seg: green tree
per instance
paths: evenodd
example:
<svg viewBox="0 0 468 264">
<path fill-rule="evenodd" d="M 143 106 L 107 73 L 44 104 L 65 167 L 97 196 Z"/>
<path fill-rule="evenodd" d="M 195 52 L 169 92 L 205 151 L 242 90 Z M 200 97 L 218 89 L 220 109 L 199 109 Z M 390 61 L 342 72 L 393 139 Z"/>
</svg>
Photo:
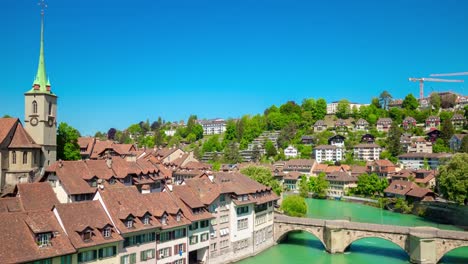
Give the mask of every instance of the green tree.
<svg viewBox="0 0 468 264">
<path fill-rule="evenodd" d="M 419 105 L 418 100 L 412 95 L 414 94 L 408 94 L 404 99 L 402 103 L 402 107 L 405 109 L 410 110 L 415 110 L 417 109 Z"/>
<path fill-rule="evenodd" d="M 450 140 L 454 134 L 455 131 L 453 127 L 452 123 L 450 119 L 445 119 L 442 124 L 440 137 L 444 142 L 447 147 L 448 145 Z"/>
<path fill-rule="evenodd" d="M 271 172 L 268 168 L 260 166 L 248 166 L 248 167 L 241 169 L 241 173 L 262 184 L 272 188 L 273 191 L 278 195 L 280 194 L 282 190 L 281 186 L 278 181 L 274 178 Z"/>
<path fill-rule="evenodd" d="M 377 108 L 382 108 L 381 102 L 379 98 L 375 97 L 373 97 L 371 101 L 371 105 Z"/>
<path fill-rule="evenodd" d="M 321 98 L 316 101 L 315 111 L 313 114 L 314 121 L 315 120 L 325 119 L 324 118 L 327 112 L 327 104 L 325 99 Z"/>
<path fill-rule="evenodd" d="M 266 155 L 269 159 L 269 157 L 273 157 L 277 155 L 277 150 L 274 145 L 269 139 L 265 144 L 265 147 Z"/>
<path fill-rule="evenodd" d="M 441 105 L 441 99 L 440 94 L 432 92 L 430 96 L 430 103 L 433 108 L 437 111 L 440 109 Z"/>
<path fill-rule="evenodd" d="M 314 112 L 316 111 L 316 103 L 315 99 L 311 98 L 307 99 L 304 99 L 302 103 L 302 107 L 303 111 L 307 111 Z"/>
<path fill-rule="evenodd" d="M 392 96 L 388 91 L 385 90 L 380 94 L 379 99 L 380 103 L 383 109 L 387 110 L 388 108 L 388 106 L 391 101 L 393 97 Z"/>
<path fill-rule="evenodd" d="M 314 197 L 315 196 L 322 199 L 326 198 L 327 194 L 327 190 L 329 186 L 329 182 L 326 179 L 326 173 L 322 172 L 316 177 L 310 177 L 309 182 L 309 190 L 314 193 Z"/>
<path fill-rule="evenodd" d="M 236 132 L 236 123 L 235 121 L 231 119 L 226 122 L 226 130 L 224 135 L 223 144 L 226 145 L 227 143 L 228 142 L 233 141 L 237 141 Z"/>
<path fill-rule="evenodd" d="M 458 151 L 462 153 L 468 153 L 468 136 L 464 136 L 461 142 L 461 143 L 460 147 Z"/>
<path fill-rule="evenodd" d="M 231 164 L 238 163 L 242 161 L 242 157 L 240 156 L 239 149 L 239 144 L 235 142 L 231 142 L 227 144 L 224 150 L 224 161 Z"/>
<path fill-rule="evenodd" d="M 291 141 L 296 135 L 297 131 L 297 127 L 295 123 L 291 122 L 283 128 L 280 132 L 280 134 L 278 138 L 278 146 L 284 149 L 285 148 L 286 148 Z"/>
<path fill-rule="evenodd" d="M 401 130 L 396 122 L 392 122 L 391 126 L 389 130 L 386 143 L 387 143 L 387 150 L 393 157 L 397 157 L 398 155 L 402 153 L 402 147 L 400 141 L 401 134 L 402 134 Z"/>
<path fill-rule="evenodd" d="M 7 114 L 3 115 L 3 118 L 11 118 L 11 116 Z"/>
<path fill-rule="evenodd" d="M 302 197 L 307 198 L 310 190 L 310 186 L 307 177 L 304 175 L 302 175 L 299 182 L 299 195 Z"/>
<path fill-rule="evenodd" d="M 438 138 L 433 144 L 432 149 L 434 154 L 435 153 L 441 153 L 450 152 L 450 148 L 447 145 L 442 138 Z"/>
<path fill-rule="evenodd" d="M 337 107 L 336 115 L 338 118 L 347 119 L 349 116 L 351 112 L 350 103 L 347 99 L 343 99 L 339 101 Z"/>
<path fill-rule="evenodd" d="M 455 106 L 457 97 L 456 95 L 451 93 L 448 93 L 441 96 L 441 106 L 443 109 L 452 108 Z"/>
<path fill-rule="evenodd" d="M 293 101 L 289 101 L 279 107 L 281 108 L 279 109 L 281 113 L 287 115 L 291 114 L 295 114 L 300 115 L 302 111 L 301 107 L 298 105 Z"/>
<path fill-rule="evenodd" d="M 154 141 L 155 146 L 159 146 L 158 147 L 163 145 L 164 141 L 165 135 L 164 131 L 163 131 L 158 128 L 158 129 L 155 130 Z"/>
<path fill-rule="evenodd" d="M 300 196 L 296 195 L 292 195 L 284 198 L 281 205 L 281 210 L 283 210 L 286 215 L 296 217 L 302 217 L 306 215 L 307 211 L 307 205 L 304 198 Z"/>
<path fill-rule="evenodd" d="M 440 191 L 445 198 L 452 201 L 456 202 L 460 204 L 467 204 L 468 200 L 468 154 L 464 153 L 457 153 L 444 165 L 440 166 L 438 180 L 438 184 Z"/>
<path fill-rule="evenodd" d="M 220 151 L 223 149 L 219 139 L 219 135 L 214 135 L 209 138 L 209 139 L 205 141 L 202 147 L 202 149 L 203 153 L 207 152 L 211 152 Z"/>
<path fill-rule="evenodd" d="M 80 152 L 80 148 L 78 144 L 78 138 L 81 136 L 78 130 L 64 122 L 61 122 L 58 127 L 57 134 L 57 155 L 58 159 L 67 160 L 80 160 L 81 158 Z"/>
<path fill-rule="evenodd" d="M 355 193 L 360 194 L 366 196 L 373 197 L 376 195 L 383 196 L 383 193 L 385 189 L 388 185 L 388 183 L 386 179 L 381 179 L 374 173 L 370 174 L 364 173 L 358 177 L 357 187 L 355 189 Z"/>
</svg>

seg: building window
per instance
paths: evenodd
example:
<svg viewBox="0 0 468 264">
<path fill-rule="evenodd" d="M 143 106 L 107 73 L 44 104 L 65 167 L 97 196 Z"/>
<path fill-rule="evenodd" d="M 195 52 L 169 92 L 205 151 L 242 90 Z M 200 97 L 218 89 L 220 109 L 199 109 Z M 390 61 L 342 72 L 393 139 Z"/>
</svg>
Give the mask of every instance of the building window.
<svg viewBox="0 0 468 264">
<path fill-rule="evenodd" d="M 53 115 L 52 114 L 52 103 L 49 102 L 48 113 L 49 116 Z"/>
<path fill-rule="evenodd" d="M 37 104 L 37 102 L 35 101 L 32 102 L 33 113 L 36 114 L 37 114 L 38 109 Z"/>
<path fill-rule="evenodd" d="M 91 241 L 92 237 L 92 231 L 88 230 L 87 230 L 83 232 L 83 239 L 85 242 L 90 241 Z"/>
<path fill-rule="evenodd" d="M 16 151 L 12 151 L 12 164 L 16 164 Z"/>
<path fill-rule="evenodd" d="M 49 245 L 50 244 L 50 240 L 52 236 L 52 234 L 50 233 L 39 233 L 41 234 L 37 234 L 36 241 L 38 246 L 40 247 L 44 247 Z"/>
<path fill-rule="evenodd" d="M 198 236 L 196 235 L 194 235 L 190 237 L 190 245 L 192 245 L 198 243 Z"/>
<path fill-rule="evenodd" d="M 208 232 L 206 233 L 201 234 L 200 239 L 201 242 L 207 241 L 209 238 L 209 233 Z"/>
<path fill-rule="evenodd" d="M 136 262 L 136 253 L 131 253 L 133 254 L 129 254 L 121 257 L 121 262 L 119 263 L 124 264 L 135 264 Z"/>
<path fill-rule="evenodd" d="M 103 237 L 106 238 L 110 238 L 112 233 L 112 231 L 110 227 L 107 227 L 103 229 Z"/>
<path fill-rule="evenodd" d="M 61 262 L 59 263 L 64 264 L 72 264 L 72 255 L 64 255 L 66 256 L 61 256 Z"/>
<path fill-rule="evenodd" d="M 27 152 L 23 152 L 23 164 L 27 164 L 28 162 L 27 161 L 28 157 L 28 153 Z"/>
<path fill-rule="evenodd" d="M 141 255 L 140 257 L 141 261 L 145 261 L 150 259 L 154 259 L 155 257 L 155 249 L 148 249 L 150 250 L 141 251 Z"/>
<path fill-rule="evenodd" d="M 179 213 L 181 212 L 177 213 L 176 220 L 178 222 L 180 222 L 181 218 L 181 213 Z"/>
<path fill-rule="evenodd" d="M 158 251 L 159 257 L 160 259 L 169 257 L 171 256 L 170 249 L 168 246 L 167 248 L 159 249 Z"/>
<path fill-rule="evenodd" d="M 220 202 L 225 202 L 225 195 L 223 194 L 221 194 L 219 200 L 220 198 Z"/>
<path fill-rule="evenodd" d="M 248 218 L 243 218 L 245 219 L 241 219 L 237 221 L 237 230 L 241 230 L 249 228 L 248 227 Z"/>
<path fill-rule="evenodd" d="M 134 225 L 133 219 L 134 218 L 130 217 L 126 220 L 126 227 L 129 228 L 133 228 L 133 223 Z"/>
<path fill-rule="evenodd" d="M 220 223 L 223 224 L 221 223 L 225 223 L 229 222 L 229 215 L 222 215 L 220 218 Z"/>
<path fill-rule="evenodd" d="M 173 262 L 175 264 L 184 264 L 184 259 L 179 259 Z"/>
<path fill-rule="evenodd" d="M 221 249 L 225 248 L 229 246 L 229 239 L 224 240 L 220 241 L 220 247 Z"/>
<path fill-rule="evenodd" d="M 237 209 L 237 213 L 238 215 L 243 214 L 245 214 L 249 212 L 249 208 L 248 206 L 244 206 L 242 207 L 238 207 Z"/>
<path fill-rule="evenodd" d="M 200 228 L 205 228 L 209 226 L 209 221 L 207 220 L 202 220 L 200 223 Z"/>
<path fill-rule="evenodd" d="M 78 253 L 78 263 L 83 263 L 93 261 L 97 259 L 97 251 L 95 250 L 91 250 L 87 251 Z"/>
<path fill-rule="evenodd" d="M 117 254 L 116 247 L 114 246 L 110 246 L 112 247 L 107 247 L 99 249 L 99 258 L 106 258 L 115 256 Z"/>
<path fill-rule="evenodd" d="M 174 248 L 174 254 L 179 254 L 181 257 L 183 252 L 184 253 L 186 251 L 185 248 L 185 244 L 177 244 L 179 245 L 175 245 Z"/>
<path fill-rule="evenodd" d="M 197 230 L 198 228 L 198 222 L 196 222 L 192 223 L 189 227 L 189 230 L 193 231 L 191 230 Z"/>
<path fill-rule="evenodd" d="M 143 219 L 143 224 L 145 225 L 149 225 L 150 223 L 150 216 L 149 215 L 145 215 Z"/>
<path fill-rule="evenodd" d="M 214 243 L 212 244 L 211 245 L 211 250 L 212 252 L 217 250 L 217 245 L 218 244 Z"/>
</svg>

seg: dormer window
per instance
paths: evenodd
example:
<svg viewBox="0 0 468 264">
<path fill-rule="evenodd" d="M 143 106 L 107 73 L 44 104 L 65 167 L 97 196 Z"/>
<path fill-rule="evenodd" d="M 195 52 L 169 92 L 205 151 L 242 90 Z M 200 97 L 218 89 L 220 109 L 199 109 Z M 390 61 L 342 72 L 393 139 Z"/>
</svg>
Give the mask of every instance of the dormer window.
<svg viewBox="0 0 468 264">
<path fill-rule="evenodd" d="M 176 217 L 176 221 L 179 222 L 180 222 L 181 218 L 181 214 L 182 213 L 178 212 Z"/>
<path fill-rule="evenodd" d="M 113 184 L 117 183 L 116 182 L 115 178 L 111 178 L 110 180 L 109 178 L 109 184 L 113 185 Z"/>
<path fill-rule="evenodd" d="M 88 242 L 86 241 L 91 241 L 92 237 L 92 231 L 88 229 L 87 231 L 86 229 L 83 233 L 83 241 Z"/>
<path fill-rule="evenodd" d="M 102 233 L 104 238 L 110 238 L 112 234 L 112 231 L 110 227 L 105 227 L 107 228 L 104 228 Z"/>
<path fill-rule="evenodd" d="M 143 218 L 143 224 L 145 225 L 149 225 L 150 223 L 150 217 L 147 213 Z"/>
<path fill-rule="evenodd" d="M 125 222 L 126 227 L 129 228 L 133 228 L 134 226 L 134 224 L 133 217 L 128 217 L 126 221 Z"/>
<path fill-rule="evenodd" d="M 161 223 L 164 225 L 167 225 L 167 215 L 163 215 L 161 219 Z"/>
<path fill-rule="evenodd" d="M 37 234 L 36 238 L 36 242 L 39 247 L 45 247 L 50 245 L 50 240 L 52 236 L 53 235 L 49 232 L 47 233 L 43 233 Z"/>
</svg>

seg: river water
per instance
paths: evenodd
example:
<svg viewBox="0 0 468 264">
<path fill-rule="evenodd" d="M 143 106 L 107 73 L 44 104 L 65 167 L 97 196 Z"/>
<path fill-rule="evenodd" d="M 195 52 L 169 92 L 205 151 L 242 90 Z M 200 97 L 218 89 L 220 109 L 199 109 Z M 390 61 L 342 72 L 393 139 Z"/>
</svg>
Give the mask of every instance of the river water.
<svg viewBox="0 0 468 264">
<path fill-rule="evenodd" d="M 369 263 L 388 264 L 394 264 L 409 263 L 409 258 L 406 252 L 398 246 L 387 240 L 376 238 L 365 238 L 352 243 L 348 251 L 343 254 L 328 254 L 322 244 L 317 238 L 307 232 L 289 233 L 288 239 L 258 255 L 239 262 L 236 264 L 263 264 L 286 263 L 351 264 Z M 439 225 L 416 216 L 396 213 L 364 205 L 352 203 L 330 200 L 325 200 L 307 199 L 308 209 L 307 217 L 326 219 L 345 219 L 358 222 L 362 222 L 409 226 L 431 226 L 443 229 L 459 230 L 458 228 L 448 225 Z M 464 247 L 454 250 L 446 254 L 439 263 L 447 264 L 458 263 L 463 263 L 468 264 L 468 247 Z"/>
</svg>

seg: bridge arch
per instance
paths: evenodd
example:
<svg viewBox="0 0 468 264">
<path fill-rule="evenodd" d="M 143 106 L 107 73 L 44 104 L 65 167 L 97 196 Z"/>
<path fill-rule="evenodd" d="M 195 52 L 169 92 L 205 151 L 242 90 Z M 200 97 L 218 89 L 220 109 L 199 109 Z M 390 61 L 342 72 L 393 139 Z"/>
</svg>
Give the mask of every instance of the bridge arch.
<svg viewBox="0 0 468 264">
<path fill-rule="evenodd" d="M 454 241 L 450 242 L 438 241 L 437 249 L 438 247 L 436 259 L 437 263 L 447 254 L 457 249 L 463 248 L 467 248 L 465 249 L 468 250 L 468 241 Z M 466 258 L 467 258 L 468 261 L 468 255 Z"/>
<path fill-rule="evenodd" d="M 377 238 L 392 242 L 394 244 L 398 246 L 407 254 L 408 254 L 407 245 L 408 236 L 404 234 L 391 234 L 374 232 L 358 231 L 354 230 L 345 231 L 347 232 L 347 238 L 344 244 L 344 246 L 343 251 L 347 250 L 351 245 L 353 243 L 359 240 L 365 239 L 368 238 Z"/>
<path fill-rule="evenodd" d="M 319 240 L 324 248 L 325 249 L 327 248 L 323 237 L 323 231 L 324 227 L 312 227 L 314 226 L 309 227 L 305 226 L 289 225 L 281 225 L 275 229 L 275 242 L 278 243 L 284 239 L 287 235 L 289 233 L 296 231 L 303 231 L 313 235 L 313 236 Z"/>
</svg>

